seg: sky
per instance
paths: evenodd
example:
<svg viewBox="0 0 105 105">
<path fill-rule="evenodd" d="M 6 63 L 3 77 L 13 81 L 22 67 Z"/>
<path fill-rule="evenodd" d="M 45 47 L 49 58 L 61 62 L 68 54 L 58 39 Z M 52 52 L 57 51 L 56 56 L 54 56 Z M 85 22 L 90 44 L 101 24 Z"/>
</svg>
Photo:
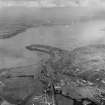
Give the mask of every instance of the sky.
<svg viewBox="0 0 105 105">
<path fill-rule="evenodd" d="M 104 8 L 105 7 L 105 3 L 104 0 L 1 0 L 0 3 L 0 5 L 1 7 L 6 6 L 20 6 L 24 5 L 22 6 L 35 7 L 63 7 L 68 6 L 68 7 L 72 6 L 77 7 L 99 7 Z"/>
</svg>

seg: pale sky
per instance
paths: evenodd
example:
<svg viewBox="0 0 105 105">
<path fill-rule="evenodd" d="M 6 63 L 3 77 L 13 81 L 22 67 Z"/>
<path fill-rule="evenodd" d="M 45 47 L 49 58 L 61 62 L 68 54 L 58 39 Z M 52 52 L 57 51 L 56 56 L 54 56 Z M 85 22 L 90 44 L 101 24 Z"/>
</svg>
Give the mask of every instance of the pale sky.
<svg viewBox="0 0 105 105">
<path fill-rule="evenodd" d="M 72 6 L 77 7 L 92 7 L 101 8 L 105 8 L 105 4 L 104 0 L 1 0 L 0 3 L 0 5 L 1 7 L 6 6 L 21 6 L 36 7 L 57 7 L 55 6 L 59 7 L 63 7 L 68 6 L 68 7 Z"/>
</svg>

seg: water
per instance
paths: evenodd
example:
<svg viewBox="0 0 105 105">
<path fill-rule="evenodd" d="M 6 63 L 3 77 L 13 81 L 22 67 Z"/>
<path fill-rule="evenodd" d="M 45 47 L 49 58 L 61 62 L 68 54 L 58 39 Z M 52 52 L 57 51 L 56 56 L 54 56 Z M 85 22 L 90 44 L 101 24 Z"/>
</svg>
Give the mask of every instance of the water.
<svg viewBox="0 0 105 105">
<path fill-rule="evenodd" d="M 1 34 L 0 35 L 4 35 L 4 33 L 11 35 L 11 33 L 15 33 L 16 30 L 19 29 L 23 28 L 24 29 L 15 36 L 11 38 L 3 40 L 1 38 L 0 43 L 0 66 L 1 68 L 5 67 L 18 66 L 36 63 L 38 59 L 38 55 L 34 52 L 27 51 L 25 48 L 26 45 L 33 44 L 46 44 L 66 49 L 71 50 L 77 47 L 82 46 L 89 44 L 101 43 L 105 43 L 104 31 L 105 29 L 105 19 L 104 21 L 105 16 L 103 15 L 104 11 L 100 9 L 98 10 L 87 8 L 49 8 L 51 9 L 43 8 L 45 9 L 37 8 L 26 8 L 21 7 L 21 8 L 12 7 L 10 8 L 4 8 L 0 9 L 0 30 Z"/>
</svg>

